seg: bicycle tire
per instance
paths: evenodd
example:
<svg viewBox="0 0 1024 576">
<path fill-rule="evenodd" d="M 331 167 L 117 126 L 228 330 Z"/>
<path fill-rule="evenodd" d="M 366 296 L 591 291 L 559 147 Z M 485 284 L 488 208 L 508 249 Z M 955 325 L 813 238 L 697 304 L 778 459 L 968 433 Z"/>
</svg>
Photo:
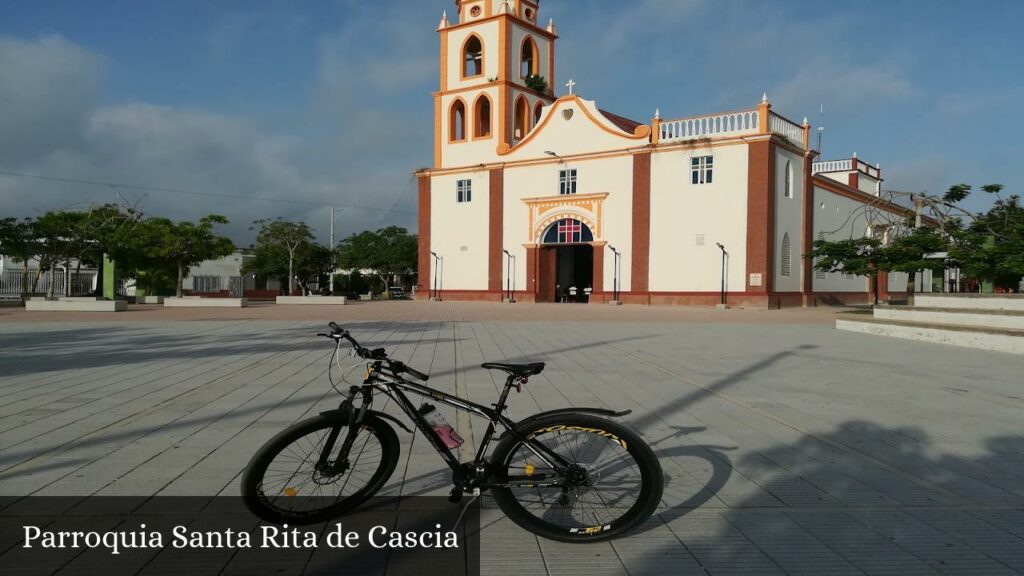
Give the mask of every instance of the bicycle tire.
<svg viewBox="0 0 1024 576">
<path fill-rule="evenodd" d="M 361 435 L 369 432 L 380 443 L 380 460 L 366 483 L 344 498 L 331 499 L 327 497 L 292 494 L 284 494 L 285 498 L 298 497 L 314 498 L 308 502 L 325 506 L 303 511 L 289 511 L 273 506 L 271 498 L 281 500 L 282 494 L 267 495 L 264 491 L 265 476 L 270 466 L 278 456 L 312 434 L 326 432 L 339 425 L 337 421 L 322 414 L 297 423 L 281 432 L 266 443 L 253 455 L 242 476 L 241 491 L 245 505 L 259 518 L 275 524 L 306 525 L 320 523 L 337 517 L 349 512 L 365 502 L 382 488 L 394 471 L 398 463 L 400 450 L 398 438 L 393 428 L 382 420 L 369 415 L 362 425 Z M 344 437 L 348 422 L 342 424 L 338 442 Z M 353 477 L 350 470 L 348 478 Z"/>
<path fill-rule="evenodd" d="M 498 443 L 492 457 L 499 483 L 508 481 L 513 458 L 524 445 L 518 438 L 534 438 L 548 445 L 543 437 L 547 434 L 567 431 L 580 432 L 601 438 L 609 442 L 624 441 L 624 450 L 634 459 L 640 474 L 640 487 L 636 502 L 622 515 L 607 521 L 586 523 L 581 521 L 579 526 L 560 526 L 541 518 L 527 510 L 520 498 L 526 489 L 496 488 L 492 490 L 494 500 L 510 519 L 524 529 L 551 540 L 574 543 L 603 541 L 623 536 L 650 518 L 660 502 L 664 486 L 664 477 L 659 461 L 651 448 L 633 431 L 615 422 L 584 413 L 570 413 L 525 420 L 516 426 L 517 434 L 507 433 Z M 572 507 L 579 502 L 578 496 Z"/>
</svg>

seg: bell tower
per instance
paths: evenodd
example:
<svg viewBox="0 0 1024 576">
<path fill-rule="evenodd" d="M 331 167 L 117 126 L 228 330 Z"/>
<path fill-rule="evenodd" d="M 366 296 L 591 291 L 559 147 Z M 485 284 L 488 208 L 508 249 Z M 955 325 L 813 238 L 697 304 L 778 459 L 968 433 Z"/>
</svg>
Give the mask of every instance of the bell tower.
<svg viewBox="0 0 1024 576">
<path fill-rule="evenodd" d="M 498 150 L 514 146 L 524 139 L 536 125 L 542 108 L 552 103 L 555 97 L 555 42 L 558 36 L 552 20 L 542 27 L 538 25 L 540 0 L 455 0 L 455 15 L 443 14 L 438 29 L 440 40 L 440 88 L 434 95 L 435 111 L 435 144 L 434 165 L 435 169 L 477 165 L 499 161 Z"/>
</svg>

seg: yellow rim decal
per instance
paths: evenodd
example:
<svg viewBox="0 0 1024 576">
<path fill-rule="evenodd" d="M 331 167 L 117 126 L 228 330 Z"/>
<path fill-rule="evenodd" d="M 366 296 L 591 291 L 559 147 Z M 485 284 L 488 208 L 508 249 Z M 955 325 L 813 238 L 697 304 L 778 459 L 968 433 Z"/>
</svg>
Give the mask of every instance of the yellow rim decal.
<svg viewBox="0 0 1024 576">
<path fill-rule="evenodd" d="M 628 449 L 626 442 L 612 433 L 600 429 L 575 426 L 557 425 L 537 431 L 540 433 L 544 433 L 560 431 L 579 431 L 593 433 L 603 437 L 608 438 L 622 446 L 623 448 Z"/>
</svg>

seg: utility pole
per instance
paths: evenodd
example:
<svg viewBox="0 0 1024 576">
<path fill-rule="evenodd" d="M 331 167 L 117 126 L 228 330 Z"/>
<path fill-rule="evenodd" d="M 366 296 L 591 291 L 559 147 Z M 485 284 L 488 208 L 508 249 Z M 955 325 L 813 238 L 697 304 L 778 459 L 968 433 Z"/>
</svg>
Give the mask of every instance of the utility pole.
<svg viewBox="0 0 1024 576">
<path fill-rule="evenodd" d="M 335 246 L 335 209 L 332 205 L 331 210 L 330 239 L 330 248 L 332 256 L 332 263 Z M 334 279 L 336 266 L 332 265 L 332 269 L 329 278 L 329 290 L 332 296 L 334 295 Z"/>
</svg>

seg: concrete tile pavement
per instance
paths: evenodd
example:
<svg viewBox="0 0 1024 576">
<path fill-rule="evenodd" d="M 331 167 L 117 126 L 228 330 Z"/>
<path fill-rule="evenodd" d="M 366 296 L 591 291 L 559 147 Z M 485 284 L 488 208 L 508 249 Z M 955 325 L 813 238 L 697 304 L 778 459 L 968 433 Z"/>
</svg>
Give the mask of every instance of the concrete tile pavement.
<svg viewBox="0 0 1024 576">
<path fill-rule="evenodd" d="M 631 538 L 589 546 L 566 546 L 531 536 L 490 507 L 484 510 L 484 574 L 725 574 L 1024 573 L 1024 397 L 1019 384 L 1019 360 L 1012 356 L 836 332 L 814 311 L 779 318 L 741 310 L 724 318 L 713 311 L 685 311 L 672 323 L 657 315 L 597 321 L 592 318 L 529 320 L 501 318 L 511 307 L 481 305 L 402 309 L 394 308 L 372 305 L 385 319 L 347 318 L 350 328 L 368 344 L 387 346 L 394 356 L 432 374 L 431 384 L 489 404 L 500 382 L 478 365 L 485 360 L 545 360 L 550 367 L 512 399 L 512 417 L 573 405 L 635 410 L 627 420 L 655 446 L 668 481 L 659 514 Z M 286 425 L 338 402 L 325 377 L 329 347 L 312 336 L 327 320 L 259 318 L 249 319 L 70 323 L 0 321 L 0 495 L 55 494 L 236 494 L 240 471 L 257 447 Z M 448 481 L 442 462 L 416 438 L 400 431 L 403 459 L 385 493 L 446 494 Z M 479 429 L 447 412 L 472 447 Z M 577 307 L 552 307 L 545 314 L 581 314 Z"/>
</svg>

